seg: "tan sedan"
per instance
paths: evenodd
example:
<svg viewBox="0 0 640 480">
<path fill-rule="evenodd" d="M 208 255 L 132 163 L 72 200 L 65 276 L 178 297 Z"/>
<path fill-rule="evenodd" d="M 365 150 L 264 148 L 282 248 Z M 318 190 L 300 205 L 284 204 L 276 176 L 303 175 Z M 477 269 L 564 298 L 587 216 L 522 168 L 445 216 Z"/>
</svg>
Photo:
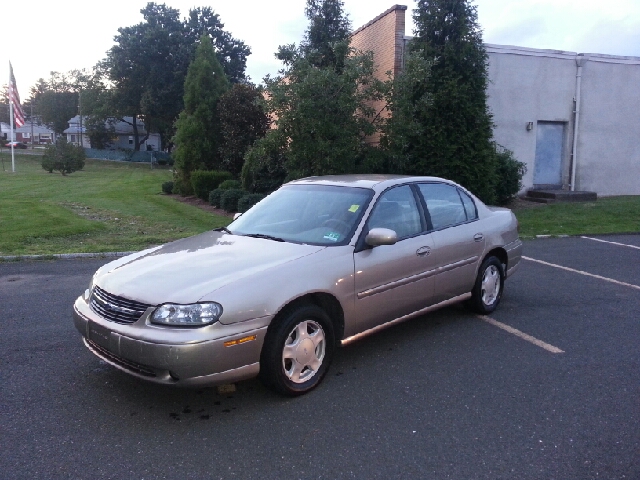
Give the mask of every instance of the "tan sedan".
<svg viewBox="0 0 640 480">
<path fill-rule="evenodd" d="M 228 226 L 124 257 L 99 268 L 86 292 L 74 303 L 74 322 L 89 350 L 113 366 L 142 379 L 169 385 L 213 385 L 234 382 L 259 375 L 264 383 L 279 392 L 291 395 L 303 394 L 318 385 L 329 368 L 336 346 L 443 306 L 464 301 L 474 310 L 485 314 L 494 310 L 500 301 L 505 279 L 517 269 L 522 250 L 515 217 L 509 209 L 488 207 L 461 186 L 441 178 L 363 175 L 316 177 L 291 182 L 281 187 Z"/>
</svg>

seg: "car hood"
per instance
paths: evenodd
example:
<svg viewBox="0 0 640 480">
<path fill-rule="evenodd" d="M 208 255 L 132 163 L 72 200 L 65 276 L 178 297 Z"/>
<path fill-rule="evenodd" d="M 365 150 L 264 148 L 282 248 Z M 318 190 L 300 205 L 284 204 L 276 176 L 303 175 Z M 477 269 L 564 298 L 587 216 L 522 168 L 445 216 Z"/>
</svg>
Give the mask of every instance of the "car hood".
<svg viewBox="0 0 640 480">
<path fill-rule="evenodd" d="M 119 259 L 104 266 L 95 274 L 94 283 L 109 293 L 151 305 L 156 305 L 169 302 L 185 304 L 197 302 L 204 299 L 210 293 L 224 286 L 260 272 L 273 268 L 319 251 L 327 247 L 290 243 L 228 234 L 214 231 L 174 242 Z"/>
</svg>

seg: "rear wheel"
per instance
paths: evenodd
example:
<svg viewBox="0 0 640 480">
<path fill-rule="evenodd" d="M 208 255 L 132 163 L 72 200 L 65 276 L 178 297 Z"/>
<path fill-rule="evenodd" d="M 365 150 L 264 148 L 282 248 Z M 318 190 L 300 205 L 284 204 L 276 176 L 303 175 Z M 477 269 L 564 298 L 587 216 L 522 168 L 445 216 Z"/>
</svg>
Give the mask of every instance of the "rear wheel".
<svg viewBox="0 0 640 480">
<path fill-rule="evenodd" d="M 493 312 L 497 307 L 501 298 L 504 286 L 504 270 L 501 262 L 497 257 L 491 256 L 484 260 L 479 270 L 474 287 L 472 291 L 472 296 L 469 302 L 469 306 L 478 313 L 485 314 Z"/>
<path fill-rule="evenodd" d="M 325 375 L 331 362 L 335 348 L 335 341 L 333 325 L 325 311 L 316 305 L 305 305 L 293 309 L 277 322 L 268 333 L 266 338 L 261 357 L 260 378 L 266 385 L 279 393 L 294 396 L 303 394 L 316 387 Z"/>
</svg>

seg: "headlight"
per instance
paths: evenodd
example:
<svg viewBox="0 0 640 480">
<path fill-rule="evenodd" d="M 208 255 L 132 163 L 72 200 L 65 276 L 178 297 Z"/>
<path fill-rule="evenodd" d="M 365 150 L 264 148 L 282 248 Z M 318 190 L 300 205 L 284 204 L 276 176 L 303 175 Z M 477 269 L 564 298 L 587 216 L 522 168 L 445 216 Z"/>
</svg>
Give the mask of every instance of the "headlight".
<svg viewBox="0 0 640 480">
<path fill-rule="evenodd" d="M 211 324 L 217 321 L 221 315 L 223 310 L 221 305 L 212 301 L 211 303 L 203 303 L 187 305 L 169 304 L 164 304 L 158 307 L 153 313 L 151 317 L 151 322 L 155 324 L 177 326 L 202 326 Z"/>
</svg>

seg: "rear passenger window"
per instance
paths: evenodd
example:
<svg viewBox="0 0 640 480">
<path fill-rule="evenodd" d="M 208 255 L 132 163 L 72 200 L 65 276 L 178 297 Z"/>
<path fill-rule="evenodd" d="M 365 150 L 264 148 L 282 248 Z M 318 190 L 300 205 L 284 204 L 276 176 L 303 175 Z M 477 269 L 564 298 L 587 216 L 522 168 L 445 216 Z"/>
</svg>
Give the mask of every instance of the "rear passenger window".
<svg viewBox="0 0 640 480">
<path fill-rule="evenodd" d="M 439 229 L 458 224 L 463 223 L 467 221 L 467 212 L 456 187 L 451 185 L 439 183 L 427 183 L 418 185 L 421 192 L 426 203 L 429 215 L 434 229 Z"/>
<path fill-rule="evenodd" d="M 467 216 L 467 220 L 473 220 L 477 219 L 477 211 L 474 203 L 471 197 L 465 192 L 459 189 L 458 191 L 462 200 L 465 211 Z"/>
</svg>

